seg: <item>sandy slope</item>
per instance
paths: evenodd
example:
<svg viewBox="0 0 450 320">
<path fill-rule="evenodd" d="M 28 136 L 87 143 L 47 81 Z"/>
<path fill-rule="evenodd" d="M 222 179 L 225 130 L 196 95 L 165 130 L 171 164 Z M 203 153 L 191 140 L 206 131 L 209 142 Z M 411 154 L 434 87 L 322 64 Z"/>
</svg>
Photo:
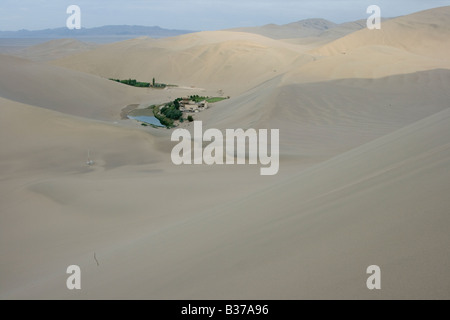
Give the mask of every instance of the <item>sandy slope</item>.
<svg viewBox="0 0 450 320">
<path fill-rule="evenodd" d="M 79 118 L 6 100 L 0 98 L 0 144 L 0 170 L 1 174 L 0 193 L 1 230 L 0 250 L 1 256 L 9 258 L 0 262 L 1 285 L 0 298 L 23 297 L 36 290 L 40 291 L 38 283 L 48 278 L 53 267 L 59 268 L 80 253 L 84 252 L 89 260 L 94 251 L 100 250 L 98 256 L 102 259 L 101 251 L 112 241 L 120 247 L 128 242 L 130 234 L 137 236 L 147 233 L 149 227 L 156 232 L 164 227 L 164 223 L 178 221 L 208 207 L 235 200 L 248 190 L 258 190 L 272 181 L 260 179 L 259 168 L 253 167 L 234 168 L 176 167 L 170 162 L 170 155 L 164 151 L 167 139 L 158 139 L 146 132 Z M 96 164 L 92 168 L 85 165 L 88 148 Z M 233 184 L 237 185 L 232 191 L 229 187 Z M 286 172 L 279 177 L 288 177 Z"/>
<path fill-rule="evenodd" d="M 244 33 L 219 31 L 221 32 L 205 32 L 158 40 L 142 38 L 104 46 L 86 53 L 68 57 L 54 62 L 58 65 L 108 78 L 135 78 L 145 81 L 150 81 L 154 77 L 160 82 L 188 86 L 215 88 L 224 90 L 226 95 L 234 95 L 244 92 L 264 81 L 289 70 L 294 63 L 299 65 L 311 61 L 312 57 L 301 54 L 305 49 L 295 45 L 270 39 L 259 35 Z"/>
<path fill-rule="evenodd" d="M 225 90 L 227 95 L 241 94 L 263 82 L 274 78 L 282 74 L 289 73 L 284 82 L 313 82 L 334 79 L 357 78 L 377 78 L 400 74 L 444 68 L 450 69 L 450 61 L 447 54 L 450 50 L 449 7 L 443 7 L 389 20 L 383 22 L 381 30 L 361 30 L 324 45 L 329 39 L 361 27 L 361 23 L 345 24 L 329 30 L 319 37 L 309 37 L 285 41 L 270 39 L 262 35 L 228 31 L 195 33 L 178 37 L 156 40 L 142 38 L 104 46 L 88 52 L 68 57 L 53 62 L 58 65 L 104 77 L 126 78 L 130 77 L 148 80 L 155 77 L 162 82 L 201 87 L 214 87 Z"/>
<path fill-rule="evenodd" d="M 284 25 L 279 25 L 271 24 L 259 27 L 240 28 L 230 29 L 233 31 L 253 33 L 274 39 L 289 39 L 293 42 L 304 43 L 304 39 L 309 39 L 310 42 L 313 38 L 316 42 L 322 42 L 327 43 L 362 29 L 366 27 L 366 20 L 361 20 L 339 24 L 336 24 L 323 19 L 310 19 Z"/>
<path fill-rule="evenodd" d="M 395 19 L 383 25 L 385 36 L 366 40 L 363 30 L 324 47 L 305 55 L 306 46 L 240 32 L 206 32 L 159 40 L 142 38 L 104 46 L 54 62 L 57 66 L 0 55 L 0 101 L 0 298 L 157 298 L 161 299 L 228 298 L 234 299 L 363 298 L 449 298 L 449 240 L 450 92 L 450 71 L 444 55 L 448 7 Z M 115 123 L 123 105 L 178 97 L 183 90 L 139 90 L 114 83 L 97 76 L 146 79 L 155 75 L 159 81 L 201 86 L 213 93 L 222 88 L 234 97 L 195 117 L 206 122 L 205 127 L 228 128 L 279 128 L 281 136 L 281 171 L 276 177 L 261 177 L 258 166 L 174 166 L 170 159 L 170 130 L 143 129 L 133 122 Z M 69 292 L 65 287 L 67 266 L 74 264 L 82 266 L 82 292 Z M 382 266 L 382 292 L 370 292 L 365 288 L 367 266 L 374 264 Z M 88 148 L 96 164 L 92 168 L 85 165 Z M 413 34 L 421 35 L 419 44 Z"/>
<path fill-rule="evenodd" d="M 322 55 L 334 55 L 349 51 L 357 48 L 374 45 L 379 46 L 387 46 L 397 48 L 415 54 L 447 61 L 449 58 L 448 53 L 450 49 L 450 27 L 449 23 L 450 17 L 450 6 L 427 10 L 405 16 L 389 20 L 382 23 L 381 30 L 372 30 L 364 29 L 337 40 L 315 51 L 315 53 Z"/>
<path fill-rule="evenodd" d="M 204 119 L 207 127 L 216 128 L 242 127 L 247 128 L 280 128 L 281 141 L 280 146 L 283 154 L 297 157 L 303 161 L 315 159 L 325 159 L 392 132 L 444 109 L 450 107 L 450 94 L 446 88 L 450 82 L 450 70 L 434 70 L 423 72 L 393 76 L 377 79 L 348 79 L 310 83 L 285 83 L 282 77 L 265 83 L 243 95 L 224 102 L 209 112 L 201 115 L 197 119 Z"/>
<path fill-rule="evenodd" d="M 89 51 L 97 47 L 99 45 L 92 43 L 88 43 L 77 40 L 71 39 L 56 39 L 58 40 L 53 40 L 26 48 L 14 53 L 14 55 L 22 58 L 29 59 L 35 61 L 46 61 L 58 59 L 71 55 L 83 52 Z"/>
<path fill-rule="evenodd" d="M 369 79 L 380 78 L 400 74 L 439 69 L 441 68 L 450 69 L 450 60 L 443 60 L 419 55 L 389 46 L 382 46 L 370 45 L 327 57 L 316 57 L 315 61 L 297 67 L 287 74 L 285 80 L 286 83 L 320 81 L 355 78 Z M 441 51 L 441 49 L 436 47 L 435 51 Z"/>
<path fill-rule="evenodd" d="M 381 30 L 373 30 L 363 29 L 308 52 L 315 56 L 314 61 L 296 68 L 286 78 L 286 82 L 295 81 L 319 81 L 335 79 L 356 78 L 377 78 L 400 74 L 437 69 L 441 68 L 450 69 L 450 60 L 447 53 L 450 52 L 450 29 L 449 25 L 450 19 L 450 7 L 442 7 L 421 12 L 406 16 L 388 20 L 383 22 Z"/>
<path fill-rule="evenodd" d="M 271 181 L 272 187 L 259 191 L 257 185 L 267 186 L 267 180 L 240 169 L 171 168 L 167 163 L 120 167 L 103 173 L 97 168 L 92 172 L 66 171 L 65 165 L 33 170 L 33 175 L 21 173 L 3 176 L 1 205 L 2 211 L 1 253 L 9 258 L 0 265 L 3 276 L 0 297 L 7 298 L 245 298 L 448 298 L 448 224 L 450 147 L 449 143 L 450 113 L 446 110 L 407 128 L 346 153 L 288 179 L 283 175 Z M 81 292 L 71 293 L 64 288 L 66 267 L 74 262 L 83 268 L 84 287 Z M 374 263 L 383 267 L 383 292 L 371 293 L 365 287 L 365 269 Z M 58 117 L 50 111 L 32 111 L 30 116 L 48 118 L 47 127 L 60 131 Z M 124 130 L 95 127 L 83 132 L 86 139 L 103 130 L 123 136 Z M 144 146 L 152 141 L 146 138 L 134 152 L 155 159 L 154 152 Z M 79 132 L 83 124 L 73 120 L 76 126 L 65 130 L 68 143 L 73 142 L 72 133 Z M 10 103 L 9 112 L 29 112 L 29 107 Z M 17 144 L 25 140 L 24 150 L 28 150 L 37 140 L 18 137 Z M 2 156 L 2 167 L 21 168 L 16 162 L 6 163 Z M 130 137 L 114 142 L 121 151 Z M 180 207 L 168 199 L 175 190 Z M 46 132 L 31 122 L 29 130 L 38 129 L 42 136 Z M 12 130 L 4 120 L 0 130 Z M 179 178 L 181 189 L 169 181 Z M 92 256 L 95 251 L 100 263 L 98 268 Z M 46 138 L 38 146 L 52 144 Z M 54 150 L 45 154 L 52 156 L 58 153 Z M 69 165 L 76 164 L 67 156 Z M 134 139 L 143 133 L 134 132 Z M 121 158 L 119 152 L 111 158 Z M 28 169 L 34 163 L 27 160 Z M 14 135 L 24 131 L 16 129 Z"/>
<path fill-rule="evenodd" d="M 236 28 L 229 31 L 232 31 L 254 33 L 257 34 L 274 39 L 302 38 L 307 37 L 318 36 L 327 30 L 332 29 L 337 27 L 338 25 L 332 22 L 328 21 L 324 19 L 309 19 L 283 25 L 270 24 L 259 27 Z"/>
<path fill-rule="evenodd" d="M 401 131 L 385 137 L 302 173 L 290 181 L 256 194 L 242 202 L 232 203 L 216 210 L 206 210 L 194 218 L 168 227 L 163 234 L 152 234 L 135 241 L 134 249 L 126 252 L 127 266 L 138 265 L 141 270 L 156 270 L 157 276 L 152 276 L 152 271 L 147 272 L 145 278 L 149 280 L 141 289 L 151 297 L 239 298 L 443 298 L 449 296 L 449 236 L 447 229 L 449 223 L 448 206 L 450 151 L 449 137 L 450 112 L 447 110 Z M 365 287 L 365 268 L 377 263 L 383 268 L 385 276 L 384 289 L 381 293 L 370 293 Z M 135 290 L 140 277 L 134 275 L 114 284 L 98 281 L 99 291 L 102 285 L 120 288 L 130 297 L 138 296 Z M 162 259 L 146 261 L 146 254 Z M 113 271 L 109 275 L 111 280 L 120 274 Z M 111 257 L 111 262 L 122 260 Z"/>
<path fill-rule="evenodd" d="M 0 76 L 0 96 L 11 100 L 42 107 L 74 115 L 98 119 L 117 119 L 122 107 L 132 103 L 139 103 L 148 99 L 149 94 L 145 91 L 115 83 L 111 81 L 94 76 L 41 63 L 37 63 L 15 57 L 0 55 L 0 74 L 9 76 Z"/>
</svg>

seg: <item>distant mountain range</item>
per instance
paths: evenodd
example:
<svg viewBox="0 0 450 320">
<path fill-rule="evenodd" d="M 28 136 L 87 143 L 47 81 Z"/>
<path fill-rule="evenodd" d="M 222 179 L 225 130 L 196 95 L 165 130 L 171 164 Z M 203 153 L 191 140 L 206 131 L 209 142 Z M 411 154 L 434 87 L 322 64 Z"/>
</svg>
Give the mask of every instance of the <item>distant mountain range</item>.
<svg viewBox="0 0 450 320">
<path fill-rule="evenodd" d="M 175 36 L 194 32 L 195 31 L 164 29 L 154 25 L 150 27 L 146 26 L 114 25 L 107 26 L 92 28 L 83 28 L 79 30 L 70 30 L 67 28 L 61 28 L 32 31 L 28 30 L 10 31 L 0 31 L 0 38 L 46 38 L 50 39 L 67 38 L 103 37 L 122 37 L 129 38 L 142 36 L 146 36 L 154 38 L 159 38 Z"/>
<path fill-rule="evenodd" d="M 253 33 L 258 34 L 275 39 L 300 38 L 323 36 L 330 36 L 332 35 L 337 38 L 347 34 L 364 28 L 366 24 L 364 20 L 339 24 L 323 19 L 308 19 L 283 25 L 270 24 L 258 27 L 234 28 L 229 31 L 236 31 Z"/>
</svg>

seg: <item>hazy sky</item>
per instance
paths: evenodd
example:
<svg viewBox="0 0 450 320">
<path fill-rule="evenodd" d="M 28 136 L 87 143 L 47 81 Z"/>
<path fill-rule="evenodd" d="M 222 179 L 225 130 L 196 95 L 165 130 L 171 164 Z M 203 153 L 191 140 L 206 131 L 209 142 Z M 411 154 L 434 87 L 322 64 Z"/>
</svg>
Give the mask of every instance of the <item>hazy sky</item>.
<svg viewBox="0 0 450 320">
<path fill-rule="evenodd" d="M 198 30 L 215 30 L 234 27 L 263 25 L 270 23 L 283 24 L 309 18 L 323 18 L 336 22 L 344 22 L 367 18 L 366 9 L 371 3 L 381 6 L 383 17 L 393 17 L 435 7 L 450 5 L 450 0 L 368 0 L 225 0 L 83 0 L 0 0 L 0 30 L 4 31 L 9 30 L 27 29 L 31 30 L 60 27 L 65 27 L 67 16 L 66 11 L 68 6 L 74 4 L 80 6 L 82 15 L 82 26 L 87 28 L 105 25 L 115 25 L 120 24 L 153 26 L 158 25 L 164 28 Z"/>
</svg>

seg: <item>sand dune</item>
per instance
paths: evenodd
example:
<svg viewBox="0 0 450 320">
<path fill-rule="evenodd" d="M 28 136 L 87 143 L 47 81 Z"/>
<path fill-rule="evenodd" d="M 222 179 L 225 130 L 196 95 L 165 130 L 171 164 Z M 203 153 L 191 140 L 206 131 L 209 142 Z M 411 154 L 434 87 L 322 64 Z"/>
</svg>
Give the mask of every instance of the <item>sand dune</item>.
<svg viewBox="0 0 450 320">
<path fill-rule="evenodd" d="M 335 23 L 328 21 L 324 19 L 308 19 L 300 21 L 283 25 L 270 24 L 259 27 L 254 27 L 238 28 L 232 29 L 229 31 L 245 32 L 258 34 L 267 37 L 275 39 L 303 38 L 308 37 L 319 36 L 323 32 L 330 29 L 337 27 Z"/>
<path fill-rule="evenodd" d="M 288 43 L 281 42 L 257 35 L 245 33 L 225 32 L 205 32 L 186 35 L 178 37 L 158 40 L 146 39 L 139 39 L 103 46 L 90 52 L 65 58 L 54 62 L 58 65 L 108 78 L 135 78 L 150 81 L 154 77 L 161 82 L 180 85 L 222 89 L 229 95 L 239 94 L 269 79 L 290 69 L 293 63 L 300 65 L 313 59 L 309 56 L 301 54 L 302 48 Z"/>
<path fill-rule="evenodd" d="M 92 43 L 88 43 L 77 40 L 71 39 L 60 39 L 56 40 L 53 40 L 26 48 L 14 53 L 14 55 L 19 57 L 35 61 L 48 61 L 63 58 L 63 57 L 83 52 L 89 51 L 97 47 L 99 45 Z"/>
<path fill-rule="evenodd" d="M 46 109 L 27 105 L 0 98 L 2 118 L 2 156 L 4 168 L 2 176 L 25 176 L 29 173 L 41 172 L 43 174 L 61 173 L 61 169 L 68 174 L 79 171 L 84 172 L 88 169 L 83 166 L 87 158 L 87 152 L 90 148 L 97 161 L 97 168 L 101 167 L 100 162 L 107 162 L 106 168 L 110 169 L 125 164 L 129 165 L 143 163 L 151 163 L 156 161 L 158 153 L 153 147 L 154 139 L 141 130 L 123 128 L 116 125 L 107 125 L 102 122 L 76 117 Z M 33 154 L 33 157 L 19 155 Z M 14 168 L 13 172 L 6 169 Z M 115 161 L 106 161 L 108 158 Z"/>
<path fill-rule="evenodd" d="M 244 201 L 230 204 L 214 210 L 206 210 L 194 218 L 168 227 L 163 234 L 150 234 L 135 241 L 133 250 L 127 251 L 125 259 L 132 262 L 123 265 L 132 268 L 133 263 L 145 269 L 157 270 L 158 278 L 148 274 L 148 287 L 142 289 L 149 298 L 167 297 L 268 299 L 275 298 L 376 298 L 448 298 L 449 260 L 449 235 L 445 226 L 449 226 L 448 206 L 450 147 L 448 142 L 450 123 L 450 111 L 446 110 L 441 113 L 304 172 L 291 180 L 250 197 Z M 365 269 L 373 263 L 382 266 L 385 276 L 383 293 L 372 293 L 365 288 Z M 134 290 L 138 284 L 139 276 L 108 284 L 106 277 L 97 283 L 99 295 L 105 287 L 120 288 L 129 297 L 140 296 Z M 145 255 L 162 258 L 157 260 L 146 261 Z M 117 279 L 120 273 L 111 271 L 110 279 Z M 111 256 L 111 262 L 122 260 Z"/>
<path fill-rule="evenodd" d="M 450 7 L 440 7 L 393 19 L 383 22 L 381 30 L 372 30 L 364 29 L 337 40 L 321 48 L 314 51 L 314 53 L 325 56 L 332 55 L 338 55 L 359 48 L 369 46 L 384 46 L 393 47 L 411 53 L 441 60 L 449 60 L 448 53 L 450 50 L 450 41 L 448 41 L 450 34 Z"/>
<path fill-rule="evenodd" d="M 363 29 L 366 28 L 367 24 L 366 25 L 366 20 L 362 19 L 364 20 L 360 20 L 339 24 L 336 26 L 327 30 L 323 31 L 320 35 L 321 38 L 332 39 L 336 39 L 341 38 L 347 35 L 352 33 Z"/>
<path fill-rule="evenodd" d="M 347 79 L 310 83 L 292 83 L 280 77 L 267 82 L 243 95 L 224 102 L 209 112 L 197 117 L 205 121 L 205 127 L 218 128 L 240 127 L 245 128 L 280 128 L 282 154 L 291 156 L 302 162 L 323 160 L 385 135 L 449 107 L 450 95 L 445 88 L 450 81 L 450 70 L 433 70 L 429 71 L 400 75 L 376 79 Z"/>
<path fill-rule="evenodd" d="M 450 19 L 450 7 L 443 7 L 389 20 L 382 22 L 382 30 L 370 30 L 366 29 L 358 31 L 318 48 L 306 52 L 314 56 L 314 61 L 295 67 L 284 79 L 285 83 L 299 82 L 324 81 L 328 80 L 354 78 L 380 78 L 394 75 L 439 69 L 450 69 L 450 61 L 446 52 L 450 52 L 450 29 L 449 25 Z"/>
<path fill-rule="evenodd" d="M 381 30 L 360 30 L 333 42 L 323 45 L 331 37 L 338 36 L 346 30 L 352 31 L 361 27 L 361 23 L 344 24 L 328 31 L 327 36 L 281 41 L 250 33 L 225 31 L 195 33 L 178 37 L 156 40 L 142 38 L 104 46 L 89 52 L 56 60 L 54 64 L 104 77 L 150 79 L 154 77 L 163 82 L 188 86 L 205 87 L 213 86 L 226 91 L 230 95 L 238 95 L 264 82 L 285 73 L 290 73 L 284 81 L 297 82 L 314 82 L 327 80 L 351 78 L 377 78 L 400 74 L 444 68 L 450 68 L 450 61 L 447 56 L 450 33 L 448 7 L 443 7 L 389 20 L 383 22 Z"/>
<path fill-rule="evenodd" d="M 402 130 L 358 148 L 298 174 L 294 178 L 279 177 L 275 185 L 259 192 L 256 184 L 268 185 L 257 178 L 249 179 L 249 171 L 210 170 L 200 167 L 194 170 L 185 168 L 171 169 L 164 164 L 145 165 L 136 170 L 129 166 L 104 173 L 99 172 L 57 175 L 55 170 L 41 171 L 44 176 L 5 176 L 9 188 L 2 184 L 2 220 L 8 223 L 9 229 L 2 229 L 2 252 L 10 258 L 1 265 L 4 278 L 0 294 L 2 298 L 146 298 L 162 299 L 229 298 L 235 299 L 364 298 L 448 298 L 448 231 L 448 205 L 450 150 L 449 141 L 450 113 L 446 110 Z M 182 196 L 183 210 L 160 199 L 168 190 L 163 182 L 174 174 L 188 191 L 190 179 L 197 179 L 196 192 Z M 64 288 L 65 278 L 62 269 L 75 262 L 83 268 L 84 290 L 72 294 Z M 374 263 L 383 267 L 383 292 L 371 293 L 365 287 L 365 269 Z M 221 189 L 227 192 L 228 201 L 212 202 L 211 198 Z M 28 200 L 12 205 L 11 201 L 19 191 Z M 227 185 L 231 176 L 237 188 L 230 194 Z M 92 257 L 95 251 L 100 262 L 99 268 Z M 208 181 L 225 182 L 212 188 Z M 202 192 L 203 202 L 196 201 L 198 192 Z M 27 108 L 16 104 L 11 111 Z M 12 127 L 2 122 L 2 129 Z M 93 132 L 104 129 L 95 127 Z M 146 148 L 137 151 L 142 154 Z"/>
<path fill-rule="evenodd" d="M 388 46 L 378 46 L 373 45 L 357 48 L 340 54 L 327 57 L 316 57 L 315 61 L 300 66 L 293 69 L 285 78 L 285 83 L 300 82 L 314 82 L 339 79 L 349 79 L 353 78 L 374 79 L 400 74 L 434 70 L 437 69 L 450 69 L 450 60 L 445 60 L 437 59 L 416 54 L 392 47 Z"/>
<path fill-rule="evenodd" d="M 157 40 L 142 38 L 106 45 L 45 64 L 0 54 L 0 214 L 0 299 L 94 299 L 98 298 L 153 299 L 364 299 L 449 299 L 449 292 L 450 158 L 450 67 L 447 55 L 449 6 L 387 21 L 381 31 L 360 30 L 324 46 L 315 36 L 306 40 L 278 40 L 251 33 L 228 31 L 204 32 Z M 120 110 L 127 104 L 163 102 L 190 93 L 216 94 L 219 88 L 232 97 L 195 116 L 207 128 L 280 128 L 280 173 L 272 177 L 259 176 L 259 166 L 174 166 L 170 158 L 172 130 L 145 128 L 130 120 L 119 121 Z M 166 90 L 137 89 L 109 81 L 107 77 L 160 81 L 189 87 Z M 65 289 L 67 266 L 75 264 L 82 268 L 82 290 L 75 292 Z M 376 264 L 382 268 L 382 291 L 366 290 L 366 267 Z M 41 47 L 45 56 L 61 52 L 57 42 L 52 48 Z M 86 166 L 88 149 L 95 164 Z"/>
<path fill-rule="evenodd" d="M 326 43 L 362 29 L 366 27 L 366 20 L 361 20 L 339 24 L 338 24 L 322 19 L 309 19 L 284 25 L 278 25 L 272 24 L 259 27 L 253 27 L 230 29 L 233 31 L 253 33 L 274 39 L 281 40 L 289 39 L 291 42 L 295 42 L 303 44 L 306 41 L 311 42 L 313 38 L 315 42 L 321 42 Z"/>
<path fill-rule="evenodd" d="M 0 121 L 0 170 L 1 174 L 0 193 L 1 230 L 0 253 L 9 258 L 0 264 L 0 272 L 3 276 L 0 292 L 0 298 L 23 297 L 38 289 L 40 280 L 48 279 L 50 269 L 68 261 L 68 257 L 75 252 L 85 251 L 91 257 L 91 250 L 98 250 L 111 241 L 122 247 L 130 235 L 145 234 L 149 226 L 156 231 L 167 222 L 177 221 L 207 207 L 212 207 L 223 202 L 231 201 L 248 189 L 257 190 L 265 184 L 251 178 L 259 175 L 258 169 L 245 167 L 236 171 L 231 168 L 217 168 L 199 167 L 195 168 L 175 167 L 170 160 L 170 154 L 163 152 L 158 144 L 168 144 L 166 138 L 157 138 L 144 131 L 71 116 L 46 109 L 29 106 L 0 98 Z M 95 163 L 91 168 L 85 164 L 88 148 Z M 94 240 L 89 234 L 98 233 L 101 237 Z M 231 183 L 236 183 L 239 187 L 229 190 Z"/>
<path fill-rule="evenodd" d="M 55 110 L 61 112 L 84 117 L 98 119 L 118 119 L 122 107 L 132 103 L 139 103 L 148 99 L 150 95 L 145 91 L 115 83 L 111 81 L 94 76 L 41 63 L 37 63 L 15 57 L 0 55 L 0 73 L 6 76 L 0 78 L 0 97 L 23 103 Z"/>
</svg>

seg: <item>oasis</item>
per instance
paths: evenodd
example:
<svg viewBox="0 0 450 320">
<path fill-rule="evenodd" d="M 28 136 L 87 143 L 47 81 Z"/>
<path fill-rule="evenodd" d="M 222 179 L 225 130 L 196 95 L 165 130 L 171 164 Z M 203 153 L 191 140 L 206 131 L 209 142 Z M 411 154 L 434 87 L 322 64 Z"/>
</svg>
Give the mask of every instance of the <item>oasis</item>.
<svg viewBox="0 0 450 320">
<path fill-rule="evenodd" d="M 203 125 L 202 121 L 195 121 L 193 137 L 189 131 L 185 129 L 177 129 L 172 133 L 171 142 L 179 142 L 173 149 L 171 154 L 172 162 L 176 165 L 189 165 L 194 164 L 221 165 L 225 164 L 230 165 L 234 164 L 243 165 L 247 164 L 254 165 L 258 164 L 258 160 L 261 165 L 266 166 L 260 169 L 260 175 L 276 175 L 279 170 L 279 129 L 270 129 L 270 156 L 268 152 L 269 146 L 268 129 L 262 129 L 258 130 L 252 129 L 245 130 L 241 129 L 227 129 L 224 135 L 219 129 L 208 129 L 203 134 Z M 204 142 L 210 142 L 205 148 Z"/>
</svg>

